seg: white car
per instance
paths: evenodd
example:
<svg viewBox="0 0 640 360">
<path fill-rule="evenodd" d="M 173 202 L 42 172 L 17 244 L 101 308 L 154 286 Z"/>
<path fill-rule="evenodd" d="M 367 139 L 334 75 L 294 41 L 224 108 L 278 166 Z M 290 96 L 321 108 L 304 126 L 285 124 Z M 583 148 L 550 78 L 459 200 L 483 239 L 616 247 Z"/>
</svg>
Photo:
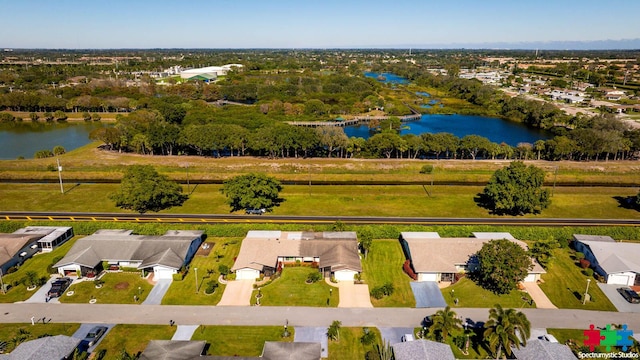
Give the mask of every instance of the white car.
<svg viewBox="0 0 640 360">
<path fill-rule="evenodd" d="M 553 335 L 549 334 L 546 334 L 539 337 L 540 341 L 541 340 L 547 341 L 553 343 L 558 343 L 558 341 Z"/>
<path fill-rule="evenodd" d="M 411 334 L 404 334 L 401 339 L 402 342 L 406 342 L 413 341 L 415 340 L 413 335 Z"/>
</svg>

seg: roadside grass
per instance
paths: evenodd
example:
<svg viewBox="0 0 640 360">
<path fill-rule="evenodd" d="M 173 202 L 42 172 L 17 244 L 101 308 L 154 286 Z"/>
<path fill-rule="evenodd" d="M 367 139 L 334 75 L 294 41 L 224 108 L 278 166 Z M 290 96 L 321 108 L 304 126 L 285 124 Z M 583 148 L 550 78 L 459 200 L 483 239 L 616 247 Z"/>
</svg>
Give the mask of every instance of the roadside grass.
<svg viewBox="0 0 640 360">
<path fill-rule="evenodd" d="M 139 304 L 143 302 L 153 287 L 147 280 L 142 278 L 140 273 L 117 272 L 119 273 L 107 273 L 100 279 L 104 281 L 103 286 L 99 289 L 95 287 L 94 281 L 85 281 L 72 285 L 59 299 L 61 303 L 87 303 L 92 299 L 96 299 L 99 304 Z M 70 291 L 74 291 L 73 295 L 69 296 L 66 294 Z M 138 302 L 134 301 L 134 296 L 139 296 Z"/>
<path fill-rule="evenodd" d="M 281 205 L 273 209 L 274 215 L 299 215 L 318 216 L 322 215 L 454 217 L 498 217 L 476 204 L 475 198 L 484 188 L 477 186 L 441 186 L 399 185 L 395 186 L 387 185 L 359 186 L 355 185 L 323 186 L 285 185 L 280 195 L 284 200 Z M 108 195 L 118 190 L 118 184 L 66 184 L 66 194 L 60 193 L 58 184 L 20 184 L 0 183 L 0 193 L 3 199 L 0 210 L 13 211 L 57 211 L 120 212 Z M 528 214 L 524 217 L 565 218 L 640 218 L 640 211 L 624 208 L 618 199 L 637 195 L 635 188 L 598 187 L 596 192 L 593 187 L 556 187 L 550 207 L 537 215 Z M 177 213 L 226 214 L 230 210 L 225 197 L 220 192 L 221 185 L 190 185 L 190 191 L 183 183 L 183 190 L 191 196 L 182 206 L 165 210 L 160 213 Z M 153 217 L 153 214 L 143 214 L 141 218 Z M 385 206 L 362 206 L 376 203 Z"/>
<path fill-rule="evenodd" d="M 98 354 L 103 351 L 107 351 L 102 359 L 107 360 L 117 360 L 122 359 L 121 355 L 123 350 L 130 354 L 137 354 L 142 352 L 146 347 L 150 340 L 170 340 L 176 330 L 176 327 L 165 325 L 149 325 L 117 324 L 106 334 L 104 338 L 95 349 L 94 353 Z"/>
<path fill-rule="evenodd" d="M 3 353 L 10 353 L 17 345 L 13 340 L 18 336 L 21 330 L 27 333 L 28 339 L 24 341 L 33 340 L 45 336 L 63 335 L 70 336 L 76 332 L 80 326 L 80 324 L 72 323 L 45 323 L 47 324 L 37 323 L 34 325 L 22 323 L 5 323 L 0 325 L 0 341 L 4 341 L 8 344 Z"/>
<path fill-rule="evenodd" d="M 194 333 L 191 340 L 205 340 L 209 346 L 206 351 L 206 355 L 256 357 L 261 355 L 265 341 L 273 341 L 292 342 L 295 334 L 295 329 L 289 326 L 290 337 L 282 338 L 284 328 L 280 326 L 210 326 L 200 325 Z"/>
<path fill-rule="evenodd" d="M 47 253 L 40 253 L 27 260 L 16 272 L 4 275 L 2 278 L 4 284 L 12 285 L 5 295 L 0 292 L 0 303 L 10 303 L 27 300 L 36 292 L 34 291 L 27 291 L 25 285 L 21 283 L 27 272 L 32 271 L 36 272 L 39 278 L 43 278 L 49 281 L 50 275 L 47 271 L 47 267 L 52 264 L 54 259 L 63 257 L 79 237 L 74 237 L 51 252 Z"/>
<path fill-rule="evenodd" d="M 331 360 L 356 359 L 364 359 L 367 352 L 374 349 L 376 343 L 378 344 L 382 344 L 381 335 L 377 328 L 370 327 L 369 330 L 375 334 L 376 340 L 372 345 L 363 345 L 360 340 L 364 333 L 363 328 L 345 327 L 341 327 L 339 330 L 339 341 L 328 340 L 328 359 Z"/>
<path fill-rule="evenodd" d="M 225 265 L 231 268 L 234 262 L 234 258 L 238 255 L 241 244 L 241 238 L 216 238 L 208 237 L 205 242 L 212 247 L 208 256 L 198 255 L 194 256 L 190 265 L 190 269 L 181 281 L 174 280 L 162 300 L 162 305 L 215 305 L 219 302 L 226 287 L 227 286 L 221 283 L 212 295 L 205 295 L 206 283 L 209 281 L 217 281 L 220 274 L 218 268 L 221 265 Z M 198 268 L 198 291 L 196 294 L 196 285 L 195 272 L 194 268 Z M 212 271 L 210 275 L 208 271 Z"/>
<path fill-rule="evenodd" d="M 313 272 L 318 272 L 318 269 L 304 266 L 296 267 L 283 267 L 282 275 L 269 284 L 261 287 L 261 295 L 260 304 L 266 306 L 295 306 L 328 307 L 337 307 L 339 302 L 339 289 L 331 286 L 325 282 L 324 278 L 314 283 L 306 284 L 307 275 Z M 258 292 L 253 290 L 251 300 L 252 304 L 255 304 L 255 297 Z M 333 289 L 331 293 L 329 289 Z"/>
<path fill-rule="evenodd" d="M 569 346 L 573 349 L 579 349 L 582 347 L 584 352 L 591 352 L 588 348 L 584 346 L 584 331 L 588 329 L 566 329 L 548 328 L 547 332 L 552 335 L 557 339 L 560 344 L 574 344 L 573 346 Z M 594 348 L 594 352 L 599 353 L 607 353 L 605 346 L 597 346 Z M 596 326 L 603 326 L 606 324 L 596 324 Z M 612 351 L 617 351 L 617 348 L 612 348 Z"/>
<path fill-rule="evenodd" d="M 498 304 L 505 308 L 536 308 L 535 303 L 529 306 L 529 302 L 523 300 L 524 295 L 531 300 L 527 293 L 517 290 L 512 290 L 509 294 L 499 295 L 483 288 L 465 276 L 453 285 L 441 289 L 442 294 L 447 304 L 454 308 L 460 307 L 483 308 L 491 308 Z M 455 304 L 456 297 L 458 300 L 458 305 Z"/>
<path fill-rule="evenodd" d="M 555 306 L 559 308 L 610 311 L 618 311 L 615 307 L 597 285 L 596 281 L 591 276 L 592 282 L 589 291 L 591 297 L 591 301 L 582 306 L 582 302 L 587 282 L 588 277 L 581 273 L 580 268 L 574 264 L 567 249 L 555 249 L 551 262 L 546 274 L 542 274 L 543 283 L 539 286 Z"/>
<path fill-rule="evenodd" d="M 377 287 L 385 285 L 387 283 L 392 283 L 394 287 L 394 293 L 390 296 L 386 296 L 381 299 L 370 298 L 374 307 L 416 307 L 415 298 L 411 289 L 410 284 L 411 279 L 403 271 L 403 265 L 405 258 L 402 249 L 398 240 L 388 240 L 374 240 L 366 259 L 362 258 L 363 271 L 362 278 L 368 285 L 370 291 Z"/>
</svg>

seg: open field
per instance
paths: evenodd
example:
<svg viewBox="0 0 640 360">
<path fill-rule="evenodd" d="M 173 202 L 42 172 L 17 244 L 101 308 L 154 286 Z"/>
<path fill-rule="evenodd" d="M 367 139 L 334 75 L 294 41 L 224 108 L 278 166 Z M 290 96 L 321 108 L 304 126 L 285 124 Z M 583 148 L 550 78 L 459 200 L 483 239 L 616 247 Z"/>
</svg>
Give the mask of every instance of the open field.
<svg viewBox="0 0 640 360">
<path fill-rule="evenodd" d="M 367 185 L 308 186 L 300 185 L 285 185 L 280 195 L 285 201 L 272 211 L 274 215 L 319 215 L 451 217 L 497 217 L 477 205 L 475 199 L 483 188 L 478 186 L 441 186 L 427 187 L 431 196 L 420 185 Z M 108 196 L 120 187 L 116 184 L 65 184 L 65 194 L 60 193 L 59 184 L 20 184 L 0 183 L 0 192 L 2 199 L 0 210 L 10 211 L 117 212 L 121 211 Z M 607 218 L 640 219 L 640 211 L 623 207 L 620 202 L 624 198 L 635 195 L 638 189 L 626 187 L 582 187 L 556 187 L 550 207 L 537 215 L 526 215 L 526 217 L 563 218 Z M 191 196 L 182 207 L 176 207 L 162 212 L 173 213 L 200 213 L 205 214 L 230 213 L 225 196 L 219 192 L 221 185 L 208 185 L 189 186 Z M 187 186 L 183 185 L 184 192 L 188 192 Z"/>
</svg>

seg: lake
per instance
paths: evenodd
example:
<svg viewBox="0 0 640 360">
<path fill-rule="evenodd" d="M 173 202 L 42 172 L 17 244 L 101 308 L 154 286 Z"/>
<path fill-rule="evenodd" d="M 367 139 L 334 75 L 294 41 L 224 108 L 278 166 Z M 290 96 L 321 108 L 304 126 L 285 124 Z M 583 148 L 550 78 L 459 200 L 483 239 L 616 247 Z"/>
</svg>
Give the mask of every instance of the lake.
<svg viewBox="0 0 640 360">
<path fill-rule="evenodd" d="M 366 77 L 373 78 L 379 81 L 384 83 L 399 84 L 407 84 L 409 83 L 408 79 L 399 76 L 391 73 L 383 73 L 365 72 L 364 75 Z"/>
<path fill-rule="evenodd" d="M 435 133 L 446 132 L 451 133 L 461 138 L 467 135 L 477 135 L 485 137 L 496 143 L 505 143 L 514 146 L 521 142 L 533 143 L 538 140 L 546 140 L 552 136 L 550 133 L 539 129 L 529 127 L 523 124 L 508 121 L 496 118 L 466 115 L 461 115 L 425 114 L 417 121 L 402 123 L 410 128 L 401 130 L 400 134 L 412 134 L 419 135 L 423 133 Z M 352 126 L 345 127 L 345 132 L 347 136 L 369 138 L 372 134 L 366 125 Z"/>
<path fill-rule="evenodd" d="M 34 158 L 34 154 L 38 151 L 43 150 L 50 150 L 59 145 L 64 147 L 67 152 L 90 143 L 89 133 L 95 129 L 110 125 L 99 122 L 47 123 L 37 122 L 17 122 L 15 123 L 4 123 L 0 124 L 0 159 L 15 159 L 21 156 L 27 159 Z"/>
</svg>

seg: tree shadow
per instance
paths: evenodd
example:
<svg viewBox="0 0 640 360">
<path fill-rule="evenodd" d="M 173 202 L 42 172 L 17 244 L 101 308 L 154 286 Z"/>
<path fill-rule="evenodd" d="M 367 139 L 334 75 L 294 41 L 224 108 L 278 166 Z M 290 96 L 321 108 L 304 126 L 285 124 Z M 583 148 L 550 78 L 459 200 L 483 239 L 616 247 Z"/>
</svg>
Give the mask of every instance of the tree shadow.
<svg viewBox="0 0 640 360">
<path fill-rule="evenodd" d="M 614 199 L 618 202 L 618 206 L 625 209 L 638 210 L 640 211 L 640 207 L 635 203 L 636 199 L 636 196 L 614 196 L 613 199 Z"/>
<path fill-rule="evenodd" d="M 487 210 L 492 214 L 496 214 L 491 205 L 491 202 L 488 196 L 487 196 L 483 193 L 477 193 L 473 200 L 474 200 L 477 206 L 483 208 Z"/>
<path fill-rule="evenodd" d="M 70 192 L 81 185 L 80 183 L 77 183 L 75 184 L 71 187 L 65 190 L 64 193 L 65 194 L 66 194 Z"/>
</svg>

